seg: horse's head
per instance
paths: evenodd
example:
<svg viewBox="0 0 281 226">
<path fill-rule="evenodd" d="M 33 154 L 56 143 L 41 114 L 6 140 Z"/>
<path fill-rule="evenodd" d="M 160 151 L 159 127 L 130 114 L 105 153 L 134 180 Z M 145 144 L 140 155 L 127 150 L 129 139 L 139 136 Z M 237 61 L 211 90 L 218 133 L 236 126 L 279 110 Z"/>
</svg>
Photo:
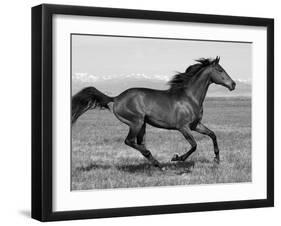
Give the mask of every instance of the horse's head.
<svg viewBox="0 0 281 226">
<path fill-rule="evenodd" d="M 213 61 L 210 66 L 211 66 L 211 72 L 210 77 L 211 75 L 211 82 L 221 85 L 226 87 L 231 91 L 235 89 L 236 84 L 226 72 L 220 65 L 219 62 L 220 58 L 218 57 L 216 57 Z"/>
</svg>

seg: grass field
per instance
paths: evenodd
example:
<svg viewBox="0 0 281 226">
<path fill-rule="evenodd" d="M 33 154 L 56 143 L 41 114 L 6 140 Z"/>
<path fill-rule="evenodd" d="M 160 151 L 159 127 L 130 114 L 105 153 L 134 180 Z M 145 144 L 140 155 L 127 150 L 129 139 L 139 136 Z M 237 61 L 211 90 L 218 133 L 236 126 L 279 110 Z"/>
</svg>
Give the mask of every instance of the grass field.
<svg viewBox="0 0 281 226">
<path fill-rule="evenodd" d="M 190 147 L 183 137 L 179 132 L 158 129 L 147 125 L 146 138 L 147 147 L 152 153 L 166 168 L 163 173 L 149 164 L 138 151 L 129 147 L 124 144 L 124 140 L 128 132 L 128 126 L 122 123 L 110 112 L 106 110 L 101 111 L 97 110 L 88 111 L 78 119 L 72 130 L 72 190 L 137 187 L 177 185 L 200 184 L 223 183 L 251 182 L 251 99 L 247 98 L 210 98 L 205 100 L 204 109 L 204 114 L 202 122 L 216 133 L 220 150 L 221 161 L 219 165 L 213 162 L 214 155 L 212 142 L 210 138 L 199 134 L 195 132 L 193 133 L 198 145 L 196 152 L 192 154 L 185 162 L 181 163 L 169 162 L 175 152 L 181 154 L 187 151 Z"/>
</svg>

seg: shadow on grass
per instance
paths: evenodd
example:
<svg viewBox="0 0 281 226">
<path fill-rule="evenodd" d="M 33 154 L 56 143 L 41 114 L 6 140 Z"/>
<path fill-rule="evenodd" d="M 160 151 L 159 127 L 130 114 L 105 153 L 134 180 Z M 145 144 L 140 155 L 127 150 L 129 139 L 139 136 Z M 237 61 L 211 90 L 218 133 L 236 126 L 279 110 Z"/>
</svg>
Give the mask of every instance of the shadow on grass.
<svg viewBox="0 0 281 226">
<path fill-rule="evenodd" d="M 157 171 L 161 172 L 158 168 L 153 166 L 148 162 L 147 163 L 135 164 L 118 165 L 116 168 L 121 171 L 123 171 L 131 173 L 138 173 L 142 172 L 146 173 L 148 171 Z M 162 172 L 177 171 L 186 173 L 190 173 L 192 171 L 189 169 L 194 168 L 195 163 L 193 162 L 195 161 L 189 161 L 185 162 L 172 162 L 162 163 L 161 165 L 164 169 L 164 171 Z"/>
<path fill-rule="evenodd" d="M 98 169 L 102 169 L 104 170 L 112 168 L 113 167 L 109 165 L 105 165 L 92 163 L 86 166 L 81 166 L 76 168 L 77 171 L 82 171 L 84 172 L 93 170 Z"/>
<path fill-rule="evenodd" d="M 76 168 L 77 171 L 88 172 L 88 171 L 101 169 L 104 170 L 113 169 L 125 172 L 134 174 L 135 173 L 143 173 L 148 175 L 152 175 L 152 173 L 170 174 L 168 173 L 170 173 L 178 175 L 190 173 L 192 172 L 191 169 L 195 167 L 195 162 L 193 161 L 188 161 L 184 162 L 172 162 L 162 163 L 161 166 L 165 169 L 162 171 L 158 168 L 153 166 L 148 162 L 139 163 L 133 164 L 123 164 L 111 165 L 92 163 L 86 166 L 81 166 Z"/>
</svg>

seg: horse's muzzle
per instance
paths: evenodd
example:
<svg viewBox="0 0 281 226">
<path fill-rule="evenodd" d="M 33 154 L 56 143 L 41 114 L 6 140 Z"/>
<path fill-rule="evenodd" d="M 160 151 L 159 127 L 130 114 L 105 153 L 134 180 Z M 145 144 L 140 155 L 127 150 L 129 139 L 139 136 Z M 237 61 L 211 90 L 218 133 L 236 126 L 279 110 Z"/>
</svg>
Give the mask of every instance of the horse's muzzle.
<svg viewBox="0 0 281 226">
<path fill-rule="evenodd" d="M 229 87 L 228 87 L 230 91 L 233 91 L 235 89 L 236 85 L 237 84 L 233 81 Z"/>
</svg>

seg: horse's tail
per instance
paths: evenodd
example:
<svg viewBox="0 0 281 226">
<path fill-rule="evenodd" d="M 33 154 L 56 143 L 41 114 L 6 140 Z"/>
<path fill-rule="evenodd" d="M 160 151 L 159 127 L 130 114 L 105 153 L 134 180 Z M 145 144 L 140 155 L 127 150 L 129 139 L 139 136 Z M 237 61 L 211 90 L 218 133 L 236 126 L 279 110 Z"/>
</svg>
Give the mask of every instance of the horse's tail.
<svg viewBox="0 0 281 226">
<path fill-rule="evenodd" d="M 75 123 L 78 118 L 89 109 L 93 109 L 97 107 L 109 109 L 108 103 L 113 102 L 114 98 L 106 95 L 95 88 L 93 87 L 88 87 L 83 89 L 72 97 L 72 124 Z"/>
</svg>

